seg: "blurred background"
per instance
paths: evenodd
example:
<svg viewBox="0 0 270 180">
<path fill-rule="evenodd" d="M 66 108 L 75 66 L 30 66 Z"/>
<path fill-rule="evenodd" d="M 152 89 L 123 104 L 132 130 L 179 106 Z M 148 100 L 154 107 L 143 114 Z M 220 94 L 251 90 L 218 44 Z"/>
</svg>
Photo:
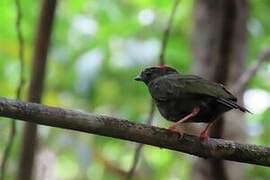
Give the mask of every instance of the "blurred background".
<svg viewBox="0 0 270 180">
<path fill-rule="evenodd" d="M 48 54 L 42 103 L 48 105 L 81 110 L 101 114 L 124 118 L 137 123 L 145 123 L 151 106 L 150 97 L 145 86 L 132 80 L 145 67 L 158 64 L 162 36 L 172 9 L 173 1 L 151 0 L 139 0 L 135 1 L 119 0 L 60 0 L 57 5 Z M 165 54 L 166 64 L 175 67 L 182 73 L 191 73 L 200 75 L 210 79 L 222 82 L 227 85 L 230 89 L 242 72 L 256 62 L 257 56 L 262 50 L 270 46 L 270 23 L 269 18 L 270 2 L 265 0 L 244 1 L 230 0 L 231 4 L 227 5 L 221 0 L 215 1 L 207 0 L 199 1 L 181 0 L 175 15 L 168 45 Z M 111 180 L 124 179 L 132 164 L 136 143 L 116 139 L 43 126 L 38 126 L 38 147 L 36 153 L 34 172 L 34 179 L 49 180 L 72 180 L 78 179 Z M 259 68 L 255 76 L 251 78 L 245 91 L 237 92 L 239 98 L 253 114 L 240 114 L 236 112 L 232 112 L 228 121 L 221 127 L 225 128 L 223 138 L 266 146 L 270 145 L 270 108 L 270 64 L 268 60 Z M 202 169 L 206 160 L 201 161 L 192 156 L 181 153 L 149 146 L 144 146 L 133 179 L 171 179 L 208 179 L 213 176 Z M 20 78 L 18 51 L 19 45 L 16 33 L 16 13 L 15 1 L 3 0 L 0 3 L 0 80 L 1 84 L 0 93 L 1 97 L 15 98 L 16 90 Z M 26 100 L 31 73 L 31 63 L 42 1 L 21 0 L 22 15 L 21 26 L 25 44 L 24 48 L 25 56 L 25 85 L 22 92 L 23 100 Z M 265 167 L 235 163 L 231 165 L 226 162 L 224 166 L 227 179 L 270 179 L 270 170 Z M 22 141 L 23 122 L 17 121 L 17 132 L 6 172 L 6 179 L 15 179 Z M 0 158 L 2 159 L 10 128 L 10 121 L 1 117 L 0 126 Z M 164 120 L 156 111 L 153 124 L 160 127 L 166 127 L 171 123 Z M 186 131 L 197 132 L 196 127 L 185 127 Z M 226 69 L 226 63 L 216 65 L 215 62 L 231 62 Z M 241 168 L 232 172 L 227 166 Z M 230 131 L 233 127 L 242 135 Z M 226 73 L 226 78 L 217 75 Z"/>
</svg>

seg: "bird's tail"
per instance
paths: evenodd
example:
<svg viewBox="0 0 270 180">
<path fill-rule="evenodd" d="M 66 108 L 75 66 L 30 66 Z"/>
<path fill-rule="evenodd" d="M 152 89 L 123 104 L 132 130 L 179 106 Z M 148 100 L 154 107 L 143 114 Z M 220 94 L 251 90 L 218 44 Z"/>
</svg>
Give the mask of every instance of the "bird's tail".
<svg viewBox="0 0 270 180">
<path fill-rule="evenodd" d="M 234 108 L 239 110 L 243 112 L 247 112 L 251 113 L 249 110 L 244 107 L 239 105 L 234 101 L 228 99 L 222 98 L 218 98 L 217 101 L 231 108 Z"/>
</svg>

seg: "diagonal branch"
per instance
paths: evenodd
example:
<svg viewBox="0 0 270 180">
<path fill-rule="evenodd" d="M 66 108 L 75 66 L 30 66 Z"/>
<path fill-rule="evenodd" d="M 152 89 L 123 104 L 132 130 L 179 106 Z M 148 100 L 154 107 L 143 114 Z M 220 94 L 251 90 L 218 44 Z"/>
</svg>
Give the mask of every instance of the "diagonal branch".
<svg viewBox="0 0 270 180">
<path fill-rule="evenodd" d="M 232 93 L 233 91 L 235 95 L 236 94 L 242 91 L 247 85 L 250 81 L 251 79 L 256 73 L 263 63 L 269 59 L 270 59 L 270 47 L 264 49 L 258 54 L 257 59 L 255 64 L 254 64 L 248 69 L 244 72 L 232 87 Z"/>
<path fill-rule="evenodd" d="M 62 108 L 50 107 L 34 103 L 28 103 L 4 98 L 0 98 L 0 116 L 12 118 L 39 124 L 44 125 L 72 130 L 111 137 L 119 139 L 128 140 L 141 143 L 177 151 L 205 158 L 230 160 L 233 161 L 266 166 L 270 166 L 270 148 L 268 147 L 259 146 L 248 144 L 243 144 L 232 141 L 219 139 L 210 138 L 207 142 L 201 142 L 198 137 L 185 134 L 181 137 L 176 133 L 171 132 L 165 129 L 147 125 L 135 123 L 119 118 L 111 117 L 103 115 L 97 115 L 74 110 L 68 110 Z"/>
</svg>

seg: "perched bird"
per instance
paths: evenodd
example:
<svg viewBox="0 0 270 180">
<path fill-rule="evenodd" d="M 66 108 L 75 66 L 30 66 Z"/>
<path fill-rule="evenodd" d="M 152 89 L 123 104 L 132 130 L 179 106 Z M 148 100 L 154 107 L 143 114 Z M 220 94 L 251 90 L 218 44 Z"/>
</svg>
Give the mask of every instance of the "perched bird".
<svg viewBox="0 0 270 180">
<path fill-rule="evenodd" d="M 164 118 L 175 123 L 170 126 L 169 130 L 178 132 L 182 134 L 182 133 L 176 130 L 176 126 L 185 122 L 199 122 L 208 123 L 207 127 L 201 132 L 200 139 L 204 140 L 208 139 L 208 130 L 216 119 L 223 113 L 232 109 L 237 109 L 243 112 L 249 112 L 247 109 L 237 104 L 237 98 L 235 97 L 221 84 L 210 81 L 194 75 L 185 75 L 181 74 L 174 68 L 167 66 L 159 66 L 155 67 L 150 67 L 143 70 L 140 75 L 135 78 L 136 81 L 141 81 L 145 83 L 161 114 Z"/>
</svg>

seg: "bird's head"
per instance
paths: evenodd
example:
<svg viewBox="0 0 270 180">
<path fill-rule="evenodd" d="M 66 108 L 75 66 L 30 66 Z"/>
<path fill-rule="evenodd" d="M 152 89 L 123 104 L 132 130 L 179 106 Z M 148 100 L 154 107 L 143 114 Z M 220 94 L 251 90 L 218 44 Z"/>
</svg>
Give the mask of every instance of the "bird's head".
<svg viewBox="0 0 270 180">
<path fill-rule="evenodd" d="M 166 75 L 172 74 L 176 74 L 178 73 L 176 69 L 172 68 L 173 67 L 166 66 L 162 65 L 164 66 L 156 66 L 147 68 L 142 71 L 140 75 L 135 78 L 136 81 L 141 81 L 147 84 L 153 80 L 159 77 Z"/>
</svg>

